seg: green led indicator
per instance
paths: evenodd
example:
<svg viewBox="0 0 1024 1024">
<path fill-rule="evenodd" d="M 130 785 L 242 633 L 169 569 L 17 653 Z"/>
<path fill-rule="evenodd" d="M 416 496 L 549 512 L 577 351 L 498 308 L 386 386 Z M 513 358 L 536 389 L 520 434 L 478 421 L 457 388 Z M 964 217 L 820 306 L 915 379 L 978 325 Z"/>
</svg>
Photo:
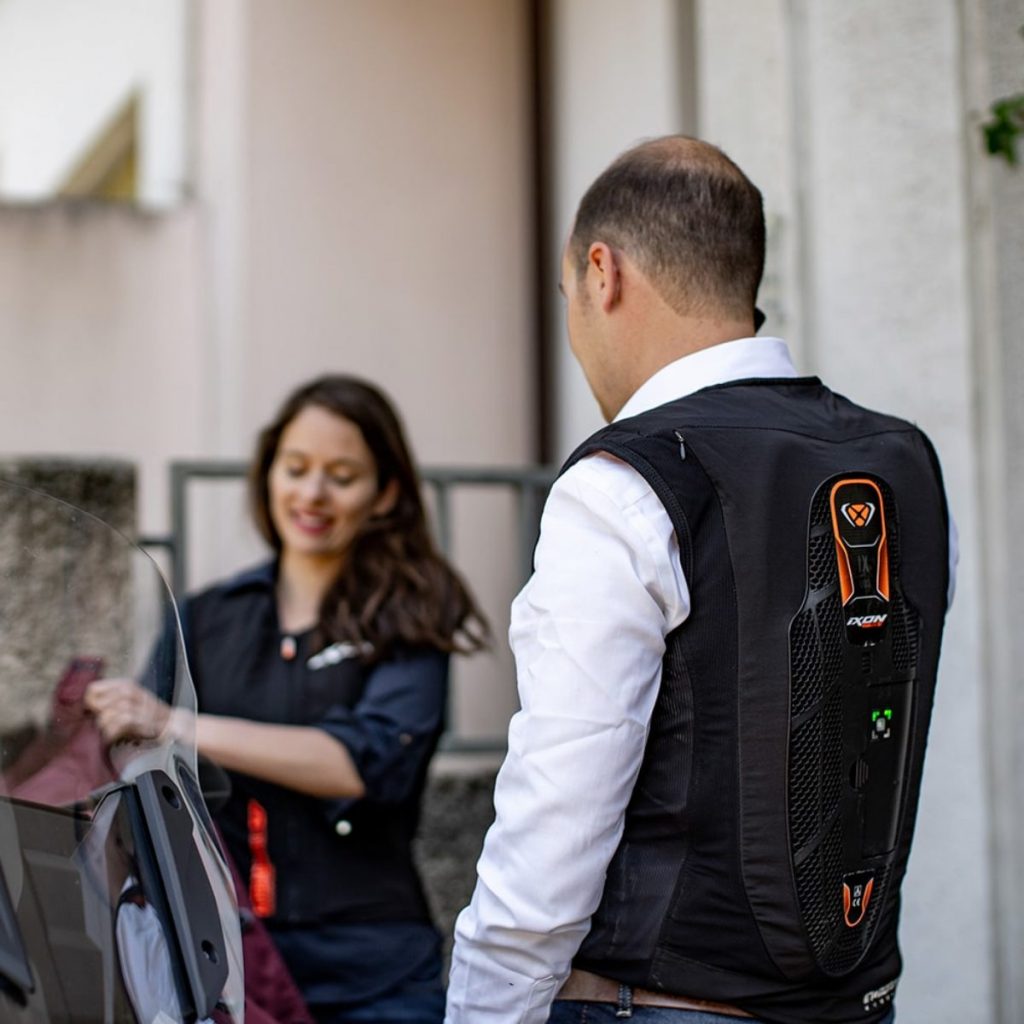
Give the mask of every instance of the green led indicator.
<svg viewBox="0 0 1024 1024">
<path fill-rule="evenodd" d="M 893 714 L 892 709 L 886 708 L 884 712 L 886 718 L 891 720 Z"/>
<path fill-rule="evenodd" d="M 877 710 L 873 710 L 871 718 L 872 722 L 877 721 L 881 714 L 881 712 Z"/>
</svg>

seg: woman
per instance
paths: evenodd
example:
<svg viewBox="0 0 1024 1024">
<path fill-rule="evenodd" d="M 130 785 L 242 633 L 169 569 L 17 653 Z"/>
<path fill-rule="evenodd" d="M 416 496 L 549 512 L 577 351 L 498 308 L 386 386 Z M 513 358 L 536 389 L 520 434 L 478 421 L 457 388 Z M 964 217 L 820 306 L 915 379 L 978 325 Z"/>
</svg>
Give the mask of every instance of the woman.
<svg viewBox="0 0 1024 1024">
<path fill-rule="evenodd" d="M 273 561 L 191 598 L 182 610 L 186 645 L 200 705 L 194 731 L 198 749 L 230 772 L 233 794 L 216 817 L 227 846 L 248 886 L 254 909 L 264 919 L 314 1014 L 321 1022 L 434 1022 L 444 1017 L 439 945 L 410 852 L 427 768 L 443 726 L 450 652 L 479 649 L 487 627 L 466 587 L 435 549 L 427 529 L 418 480 L 399 420 L 379 390 L 351 377 L 329 375 L 296 390 L 260 437 L 250 476 L 252 510 L 257 527 L 276 553 Z M 144 734 L 167 721 L 153 711 L 154 699 L 141 687 L 106 681 L 90 688 L 89 702 L 108 741 Z"/>
</svg>

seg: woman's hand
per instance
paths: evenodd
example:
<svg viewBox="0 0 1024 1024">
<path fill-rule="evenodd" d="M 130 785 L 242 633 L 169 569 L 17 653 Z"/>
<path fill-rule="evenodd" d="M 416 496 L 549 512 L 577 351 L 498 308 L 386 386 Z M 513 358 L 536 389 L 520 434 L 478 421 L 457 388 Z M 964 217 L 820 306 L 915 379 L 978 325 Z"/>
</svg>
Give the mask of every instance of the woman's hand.
<svg viewBox="0 0 1024 1024">
<path fill-rule="evenodd" d="M 107 745 L 174 739 L 196 748 L 226 769 L 243 772 L 310 795 L 326 798 L 359 798 L 365 794 L 365 786 L 346 748 L 319 728 L 274 724 L 208 715 L 196 715 L 184 709 L 173 709 L 131 679 L 105 679 L 90 684 L 85 693 L 85 705 L 92 714 Z"/>
<path fill-rule="evenodd" d="M 172 719 L 171 708 L 132 679 L 105 679 L 90 684 L 85 693 L 85 706 L 93 714 L 102 737 L 108 745 L 128 741 L 160 740 L 167 733 Z"/>
</svg>

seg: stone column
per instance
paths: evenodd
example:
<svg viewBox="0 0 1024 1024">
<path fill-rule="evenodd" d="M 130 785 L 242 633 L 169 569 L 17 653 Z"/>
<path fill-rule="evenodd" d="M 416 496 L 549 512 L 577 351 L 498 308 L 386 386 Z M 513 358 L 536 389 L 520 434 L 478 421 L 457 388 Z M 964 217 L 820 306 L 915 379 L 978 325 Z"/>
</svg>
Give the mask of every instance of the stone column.
<svg viewBox="0 0 1024 1024">
<path fill-rule="evenodd" d="M 126 674 L 136 670 L 139 653 L 134 646 L 139 583 L 148 590 L 148 579 L 138 579 L 133 567 L 137 558 L 119 535 L 135 536 L 135 470 L 125 462 L 25 460 L 0 462 L 0 534 L 0 766 L 8 764 L 31 734 L 50 717 L 53 690 L 74 658 L 102 657 L 106 674 Z"/>
</svg>

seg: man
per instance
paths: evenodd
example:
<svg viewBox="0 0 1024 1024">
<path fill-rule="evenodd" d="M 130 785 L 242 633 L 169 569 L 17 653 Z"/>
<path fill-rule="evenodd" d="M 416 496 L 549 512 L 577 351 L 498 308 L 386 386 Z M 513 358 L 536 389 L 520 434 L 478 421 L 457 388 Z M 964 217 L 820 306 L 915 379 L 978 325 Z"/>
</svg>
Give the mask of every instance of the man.
<svg viewBox="0 0 1024 1024">
<path fill-rule="evenodd" d="M 609 425 L 572 455 L 545 506 L 533 577 L 514 603 L 511 632 L 523 708 L 513 719 L 473 902 L 458 919 L 449 994 L 449 1024 L 636 1020 L 688 1024 L 733 1017 L 788 1024 L 888 1021 L 901 964 L 896 939 L 898 897 L 913 826 L 950 574 L 949 524 L 938 465 L 928 440 L 910 424 L 859 408 L 810 378 L 798 378 L 782 340 L 752 337 L 765 252 L 761 194 L 722 152 L 697 140 L 670 136 L 625 153 L 598 178 L 580 204 L 561 268 L 571 344 Z"/>
</svg>

